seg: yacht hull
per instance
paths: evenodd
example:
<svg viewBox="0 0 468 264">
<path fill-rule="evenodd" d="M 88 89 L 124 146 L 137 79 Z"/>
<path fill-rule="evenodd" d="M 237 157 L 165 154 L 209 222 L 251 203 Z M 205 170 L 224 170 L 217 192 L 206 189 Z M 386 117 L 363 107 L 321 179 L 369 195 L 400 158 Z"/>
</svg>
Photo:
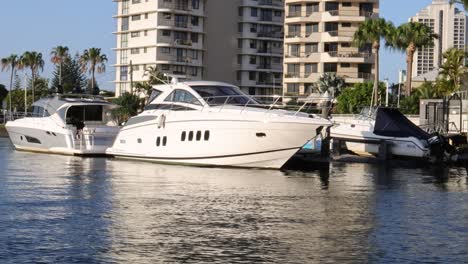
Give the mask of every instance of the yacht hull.
<svg viewBox="0 0 468 264">
<path fill-rule="evenodd" d="M 346 127 L 342 125 L 338 128 L 331 128 L 331 134 L 332 138 L 337 138 L 366 141 L 373 140 L 378 141 L 383 140 L 391 142 L 390 150 L 391 154 L 395 156 L 417 158 L 426 158 L 430 156 L 430 149 L 422 145 L 418 139 L 412 137 L 404 138 L 396 138 L 379 136 L 367 131 L 355 131 L 350 127 Z M 379 154 L 379 144 L 375 144 L 354 142 L 345 142 L 346 148 L 350 151 L 359 155 L 366 156 L 376 155 Z"/>
<path fill-rule="evenodd" d="M 239 120 L 206 120 L 202 121 L 174 120 L 166 123 L 164 127 L 158 128 L 157 122 L 125 128 L 121 130 L 112 148 L 107 151 L 108 154 L 118 158 L 134 159 L 164 163 L 203 166 L 220 166 L 280 169 L 307 141 L 315 136 L 319 124 L 292 122 L 288 123 Z M 166 143 L 163 147 L 163 139 Z"/>
<path fill-rule="evenodd" d="M 49 130 L 43 129 L 39 122 L 35 128 L 28 127 L 21 124 L 21 120 L 10 122 L 7 123 L 6 128 L 10 139 L 16 150 L 43 153 L 69 155 L 105 155 L 108 147 L 112 145 L 114 139 L 117 132 L 99 137 L 88 137 L 84 136 L 78 139 L 72 130 L 62 129 Z M 92 142 L 92 147 L 89 146 Z"/>
</svg>

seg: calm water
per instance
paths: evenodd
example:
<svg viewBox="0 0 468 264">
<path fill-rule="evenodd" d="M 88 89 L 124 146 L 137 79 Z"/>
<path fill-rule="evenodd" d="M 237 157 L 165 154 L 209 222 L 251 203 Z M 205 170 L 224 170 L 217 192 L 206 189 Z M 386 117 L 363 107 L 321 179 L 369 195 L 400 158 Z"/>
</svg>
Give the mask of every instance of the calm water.
<svg viewBox="0 0 468 264">
<path fill-rule="evenodd" d="M 355 164 L 332 164 L 329 168 L 308 172 L 291 172 L 194 168 L 102 159 L 91 159 L 23 153 L 14 151 L 7 139 L 0 139 L 0 263 L 421 263 L 460 263 L 468 261 L 468 190 L 467 171 L 462 168 L 449 169 L 431 168 L 393 168 L 375 165 Z"/>
</svg>

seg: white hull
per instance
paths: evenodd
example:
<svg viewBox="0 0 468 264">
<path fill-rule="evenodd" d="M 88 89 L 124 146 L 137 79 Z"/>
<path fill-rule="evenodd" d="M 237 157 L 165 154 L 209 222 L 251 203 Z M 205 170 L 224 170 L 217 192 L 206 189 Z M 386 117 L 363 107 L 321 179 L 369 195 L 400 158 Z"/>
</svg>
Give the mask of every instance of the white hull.
<svg viewBox="0 0 468 264">
<path fill-rule="evenodd" d="M 264 153 L 244 154 L 236 156 L 212 157 L 187 158 L 172 159 L 168 158 L 148 157 L 126 156 L 115 156 L 118 158 L 137 160 L 167 164 L 174 164 L 194 166 L 206 166 L 229 167 L 252 168 L 280 169 L 299 149 L 295 148 L 290 150 L 282 150 Z"/>
<path fill-rule="evenodd" d="M 20 119 L 12 122 L 7 122 L 6 129 L 12 143 L 17 150 L 35 152 L 68 155 L 105 155 L 107 148 L 111 146 L 118 131 L 117 128 L 106 128 L 106 133 L 99 135 L 84 135 L 78 138 L 73 130 L 66 129 L 58 127 L 52 127 L 52 129 L 45 129 L 47 121 L 37 120 L 34 128 L 28 127 L 29 124 Z"/>
<path fill-rule="evenodd" d="M 377 141 L 384 140 L 391 143 L 390 149 L 390 153 L 395 156 L 418 158 L 425 158 L 430 156 L 430 149 L 419 140 L 413 137 L 401 138 L 379 136 L 369 131 L 369 127 L 357 125 L 352 126 L 347 124 L 342 124 L 331 129 L 331 136 L 334 138 L 339 138 L 357 140 L 370 140 Z M 354 142 L 346 142 L 345 144 L 348 150 L 357 154 L 360 155 L 366 156 L 379 154 L 379 144 L 362 143 Z"/>
<path fill-rule="evenodd" d="M 191 121 L 190 113 L 172 113 L 167 119 L 177 119 L 167 122 L 165 128 L 158 128 L 157 122 L 150 122 L 146 124 L 122 129 L 113 146 L 106 152 L 116 157 L 136 159 L 175 164 L 185 164 L 203 166 L 225 166 L 246 167 L 279 169 L 310 139 L 314 137 L 319 124 L 301 123 L 282 123 L 241 120 L 229 120 L 221 121 L 217 120 Z M 166 138 L 166 146 L 155 146 L 158 139 Z M 178 115 L 184 116 L 185 121 L 177 121 Z M 189 133 L 193 132 L 193 139 L 188 141 Z M 197 140 L 197 132 L 201 133 L 201 139 Z M 187 137 L 184 141 L 181 137 L 184 132 Z M 209 133 L 209 138 L 205 140 L 205 133 Z M 192 114 L 200 114 L 196 112 Z"/>
</svg>

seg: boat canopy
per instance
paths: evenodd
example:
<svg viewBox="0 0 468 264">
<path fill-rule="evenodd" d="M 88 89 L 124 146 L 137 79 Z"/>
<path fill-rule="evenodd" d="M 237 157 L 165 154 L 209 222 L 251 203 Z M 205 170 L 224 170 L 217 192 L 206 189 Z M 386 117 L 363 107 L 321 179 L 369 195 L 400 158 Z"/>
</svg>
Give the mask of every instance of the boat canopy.
<svg viewBox="0 0 468 264">
<path fill-rule="evenodd" d="M 401 113 L 398 109 L 390 108 L 384 108 L 382 107 L 377 110 L 375 125 L 374 128 L 374 134 L 382 136 L 402 138 L 405 137 L 414 137 L 420 139 L 426 140 L 430 138 L 430 135 L 412 122 Z"/>
</svg>

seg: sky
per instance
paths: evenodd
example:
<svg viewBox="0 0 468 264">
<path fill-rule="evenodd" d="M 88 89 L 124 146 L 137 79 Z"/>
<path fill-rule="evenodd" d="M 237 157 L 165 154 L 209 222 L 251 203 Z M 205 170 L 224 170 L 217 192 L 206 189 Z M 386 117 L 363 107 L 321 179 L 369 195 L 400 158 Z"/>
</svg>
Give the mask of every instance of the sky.
<svg viewBox="0 0 468 264">
<path fill-rule="evenodd" d="M 91 47 L 98 47 L 108 56 L 109 61 L 105 74 L 97 74 L 96 78 L 101 88 L 107 90 L 114 90 L 113 80 L 115 75 L 115 70 L 112 66 L 115 62 L 115 54 L 112 50 L 115 46 L 115 36 L 111 33 L 116 31 L 116 20 L 112 17 L 116 12 L 116 3 L 111 0 L 17 0 L 11 1 L 1 0 L 2 20 L 0 27 L 0 57 L 6 57 L 13 53 L 20 54 L 26 51 L 35 51 L 42 52 L 46 61 L 46 67 L 41 75 L 46 78 L 51 78 L 54 66 L 50 62 L 50 53 L 53 46 L 63 45 L 68 46 L 73 54 Z M 420 10 L 430 4 L 433 0 L 380 0 L 381 17 L 390 20 L 396 25 L 406 22 Z M 383 49 L 381 57 L 381 79 L 387 78 L 392 82 L 398 82 L 398 71 L 406 68 L 404 53 Z M 0 84 L 9 85 L 9 74 L 4 72 L 0 74 Z"/>
</svg>

